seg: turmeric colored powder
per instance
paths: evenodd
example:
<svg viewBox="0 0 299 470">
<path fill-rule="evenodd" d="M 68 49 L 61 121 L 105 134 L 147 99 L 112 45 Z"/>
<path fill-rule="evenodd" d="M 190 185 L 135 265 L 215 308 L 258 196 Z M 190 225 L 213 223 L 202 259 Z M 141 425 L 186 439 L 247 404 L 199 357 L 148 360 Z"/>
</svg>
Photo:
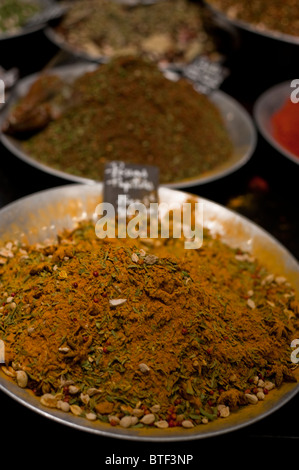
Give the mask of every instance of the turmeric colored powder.
<svg viewBox="0 0 299 470">
<path fill-rule="evenodd" d="M 28 387 L 41 397 L 42 404 L 116 425 L 138 427 L 153 425 L 163 428 L 176 426 L 191 427 L 225 416 L 242 406 L 263 399 L 270 390 L 286 381 L 296 381 L 291 372 L 290 342 L 298 336 L 298 309 L 293 290 L 285 278 L 273 275 L 248 254 L 231 248 L 206 232 L 201 250 L 185 250 L 180 239 L 154 240 L 150 246 L 147 240 L 101 240 L 96 237 L 93 222 L 82 222 L 77 229 L 60 234 L 56 243 L 31 246 L 8 243 L 1 251 L 0 278 L 1 282 L 0 337 L 5 343 L 5 372 L 14 375 L 21 370 L 27 373 Z"/>
</svg>

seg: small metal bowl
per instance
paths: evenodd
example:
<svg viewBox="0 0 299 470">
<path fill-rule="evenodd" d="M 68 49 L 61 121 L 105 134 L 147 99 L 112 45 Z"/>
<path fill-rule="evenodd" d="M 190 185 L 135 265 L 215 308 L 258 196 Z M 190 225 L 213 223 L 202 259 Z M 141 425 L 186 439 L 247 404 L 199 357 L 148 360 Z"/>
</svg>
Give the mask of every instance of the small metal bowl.
<svg viewBox="0 0 299 470">
<path fill-rule="evenodd" d="M 239 19 L 231 18 L 223 11 L 218 8 L 211 3 L 207 0 L 203 0 L 204 4 L 214 17 L 220 21 L 229 28 L 229 27 L 233 27 L 237 29 L 246 31 L 251 33 L 255 35 L 271 39 L 285 43 L 295 45 L 299 45 L 299 37 L 297 36 L 287 34 L 265 28 L 260 27 L 256 25 Z"/>
<path fill-rule="evenodd" d="M 0 43 L 8 42 L 10 40 L 23 37 L 41 30 L 46 27 L 46 23 L 43 19 L 42 14 L 39 21 L 37 14 L 36 20 L 31 25 L 29 21 L 27 26 L 21 27 L 13 31 L 7 31 L 0 34 Z M 33 0 L 31 1 L 41 7 L 41 13 L 45 12 L 45 10 L 53 6 L 53 0 Z"/>
<path fill-rule="evenodd" d="M 92 422 L 62 411 L 42 406 L 39 399 L 30 392 L 19 387 L 1 372 L 0 377 L 0 389 L 21 404 L 45 417 L 78 430 L 89 432 L 97 435 L 128 440 L 161 442 L 186 441 L 212 437 L 241 429 L 266 417 L 280 408 L 296 395 L 299 389 L 299 384 L 287 383 L 277 389 L 272 390 L 265 400 L 253 406 L 248 406 L 230 414 L 229 418 L 216 420 L 206 425 L 202 425 L 189 429 L 178 428 L 158 429 L 140 429 L 114 427 L 98 421 Z M 12 203 L 0 210 L 0 240 L 5 241 L 10 239 L 23 241 L 27 240 L 32 243 L 55 237 L 63 228 L 70 229 L 75 227 L 78 221 L 85 219 L 96 221 L 95 212 L 96 207 L 102 199 L 103 186 L 99 184 L 91 185 L 74 184 L 39 192 Z M 224 242 L 247 251 L 257 258 L 266 268 L 276 274 L 285 276 L 299 295 L 299 265 L 293 256 L 275 239 L 262 229 L 247 219 L 222 206 L 200 197 L 196 197 L 195 201 L 203 203 L 204 227 L 219 235 Z M 190 199 L 190 194 L 167 188 L 159 188 L 159 202 L 177 202 L 181 204 Z"/>
<path fill-rule="evenodd" d="M 286 81 L 272 87 L 263 93 L 257 100 L 254 106 L 253 115 L 259 131 L 266 141 L 281 154 L 298 165 L 299 163 L 299 156 L 297 156 L 282 146 L 273 136 L 273 132 L 271 123 L 271 119 L 274 113 L 279 110 L 290 96 L 293 90 L 290 86 L 291 81 Z"/>
</svg>

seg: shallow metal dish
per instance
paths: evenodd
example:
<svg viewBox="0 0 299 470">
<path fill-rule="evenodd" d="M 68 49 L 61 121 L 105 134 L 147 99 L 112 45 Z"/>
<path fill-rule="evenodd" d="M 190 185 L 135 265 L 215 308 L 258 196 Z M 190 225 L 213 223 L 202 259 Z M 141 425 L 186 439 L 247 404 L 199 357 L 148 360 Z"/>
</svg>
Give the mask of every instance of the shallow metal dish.
<svg viewBox="0 0 299 470">
<path fill-rule="evenodd" d="M 22 27 L 12 32 L 10 32 L 0 33 L 0 42 L 9 41 L 7 40 L 13 39 L 20 38 L 29 34 L 42 30 L 46 25 L 46 23 L 41 19 L 40 23 L 37 18 L 37 20 L 33 25 L 26 27 Z M 53 5 L 53 0 L 33 0 L 35 4 L 41 5 L 42 9 L 42 13 L 44 11 L 49 7 Z"/>
<path fill-rule="evenodd" d="M 226 13 L 207 1 L 208 0 L 203 0 L 205 5 L 210 11 L 213 15 L 225 24 L 232 26 L 241 30 L 244 30 L 256 35 L 280 41 L 280 42 L 292 44 L 299 45 L 299 37 L 279 32 L 279 31 L 270 30 L 259 27 L 258 26 L 239 19 L 233 19 L 229 17 Z"/>
<path fill-rule="evenodd" d="M 251 118 L 245 109 L 234 99 L 221 91 L 214 91 L 210 98 L 218 108 L 222 115 L 234 146 L 234 150 L 233 154 L 229 160 L 210 171 L 196 177 L 178 182 L 167 184 L 164 186 L 177 188 L 188 187 L 213 181 L 223 177 L 235 171 L 245 164 L 251 157 L 256 145 L 256 131 Z M 89 183 L 93 183 L 96 181 L 86 178 L 70 174 L 56 169 L 39 162 L 23 151 L 20 141 L 12 137 L 2 133 L 0 138 L 3 144 L 12 153 L 30 165 L 35 167 L 45 172 L 73 182 Z M 33 81 L 41 75 L 38 73 L 29 76 L 20 80 L 4 110 L 0 114 L 0 129 L 12 107 L 20 97 L 24 95 Z M 72 80 L 86 72 L 94 69 L 99 66 L 98 64 L 86 63 L 79 63 L 77 64 L 67 65 L 55 68 L 47 73 L 55 73 L 67 80 Z"/>
<path fill-rule="evenodd" d="M 299 165 L 299 157 L 295 155 L 275 140 L 273 136 L 271 121 L 273 114 L 281 108 L 285 102 L 290 96 L 293 90 L 290 86 L 291 81 L 286 81 L 272 87 L 263 93 L 256 101 L 253 112 L 255 121 L 260 132 L 267 142 L 281 154 L 295 163 Z"/>
<path fill-rule="evenodd" d="M 265 400 L 254 406 L 247 406 L 223 420 L 216 420 L 207 425 L 188 430 L 182 428 L 154 429 L 124 429 L 97 422 L 92 422 L 58 410 L 43 407 L 38 399 L 28 391 L 20 388 L 0 372 L 0 389 L 18 402 L 43 416 L 76 429 L 108 437 L 140 441 L 185 441 L 210 437 L 234 431 L 258 421 L 274 412 L 290 400 L 299 391 L 299 384 L 285 384 L 279 389 L 274 389 Z M 88 185 L 72 184 L 44 191 L 28 196 L 8 205 L 0 210 L 0 240 L 17 239 L 22 241 L 37 242 L 53 237 L 64 228 L 74 228 L 79 219 L 96 219 L 94 215 L 96 206 L 101 201 L 103 184 Z M 198 202 L 203 202 L 204 226 L 214 233 L 219 233 L 223 241 L 251 252 L 255 256 L 273 273 L 286 276 L 299 295 L 299 265 L 290 253 L 274 238 L 249 220 L 217 204 L 202 198 L 197 198 Z M 187 193 L 167 188 L 159 188 L 159 198 L 161 202 L 184 202 L 191 196 Z"/>
</svg>

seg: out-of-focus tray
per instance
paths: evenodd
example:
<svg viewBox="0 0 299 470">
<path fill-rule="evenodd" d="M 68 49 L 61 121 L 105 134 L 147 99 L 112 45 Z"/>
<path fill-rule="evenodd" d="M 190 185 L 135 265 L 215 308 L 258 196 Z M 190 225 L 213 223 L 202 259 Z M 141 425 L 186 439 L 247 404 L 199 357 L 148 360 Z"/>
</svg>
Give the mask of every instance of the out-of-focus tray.
<svg viewBox="0 0 299 470">
<path fill-rule="evenodd" d="M 253 112 L 255 121 L 261 134 L 269 144 L 285 157 L 297 164 L 299 164 L 299 157 L 295 155 L 283 146 L 273 137 L 273 133 L 271 119 L 274 113 L 279 110 L 290 96 L 293 90 L 290 85 L 290 80 L 285 82 L 281 83 L 274 86 L 265 91 L 256 101 Z"/>
<path fill-rule="evenodd" d="M 27 35 L 41 30 L 46 27 L 47 21 L 46 23 L 41 14 L 47 11 L 45 10 L 54 6 L 53 0 L 31 0 L 36 4 L 41 6 L 41 12 L 40 19 L 37 14 L 36 18 L 36 22 L 35 20 L 33 24 L 27 26 L 21 27 L 13 31 L 9 32 L 0 33 L 0 42 L 8 41 L 8 40 L 20 38 Z"/>
<path fill-rule="evenodd" d="M 299 45 L 299 37 L 283 33 L 258 26 L 242 20 L 229 17 L 226 13 L 215 6 L 207 0 L 203 0 L 203 1 L 209 11 L 224 24 L 228 27 L 234 27 L 241 30 L 244 30 L 256 35 L 276 40 L 281 42 L 295 45 Z"/>
<path fill-rule="evenodd" d="M 222 115 L 232 141 L 234 148 L 232 156 L 224 163 L 207 172 L 190 179 L 164 185 L 170 187 L 179 188 L 190 187 L 210 182 L 216 180 L 234 172 L 243 166 L 251 157 L 256 145 L 256 131 L 251 118 L 247 112 L 238 102 L 228 95 L 218 90 L 213 92 L 210 96 L 211 101 L 218 107 Z M 8 150 L 16 156 L 30 165 L 47 173 L 70 181 L 91 184 L 96 182 L 87 178 L 64 172 L 48 166 L 40 162 L 24 152 L 20 141 L 1 132 L 1 141 Z M 33 81 L 41 75 L 39 74 L 34 74 L 20 80 L 11 96 L 10 100 L 0 114 L 0 129 L 11 109 L 19 98 L 25 94 Z M 49 71 L 49 73 L 54 73 L 70 81 L 86 72 L 94 69 L 99 66 L 98 64 L 86 63 L 76 63 L 78 64 L 67 65 L 55 68 Z"/>
<path fill-rule="evenodd" d="M 56 409 L 42 407 L 38 398 L 28 391 L 19 387 L 1 372 L 0 377 L 0 389 L 21 404 L 45 417 L 78 430 L 85 431 L 102 436 L 139 441 L 185 441 L 211 437 L 237 430 L 262 419 L 279 409 L 298 393 L 299 384 L 288 383 L 270 393 L 265 400 L 254 406 L 248 406 L 230 414 L 229 418 L 216 420 L 208 424 L 189 429 L 180 428 L 156 429 L 140 429 L 114 427 L 98 421 L 93 422 Z M 96 207 L 102 199 L 103 184 L 88 185 L 72 184 L 36 193 L 13 202 L 0 210 L 0 241 L 12 239 L 34 243 L 54 238 L 64 228 L 73 229 L 80 220 L 87 219 L 96 221 Z M 199 197 L 194 201 L 203 203 L 204 227 L 220 235 L 221 239 L 232 246 L 247 250 L 275 274 L 283 275 L 293 284 L 295 291 L 299 294 L 299 264 L 293 257 L 279 242 L 258 226 L 247 219 L 211 201 Z M 158 193 L 160 202 L 172 203 L 177 202 L 181 204 L 190 199 L 190 194 L 168 188 L 160 187 Z"/>
</svg>

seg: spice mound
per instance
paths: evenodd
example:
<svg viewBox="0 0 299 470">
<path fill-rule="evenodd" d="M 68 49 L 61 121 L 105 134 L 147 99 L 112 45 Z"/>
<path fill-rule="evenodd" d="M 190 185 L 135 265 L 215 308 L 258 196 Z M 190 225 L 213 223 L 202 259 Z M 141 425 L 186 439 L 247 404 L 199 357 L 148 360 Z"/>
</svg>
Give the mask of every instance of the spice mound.
<svg viewBox="0 0 299 470">
<path fill-rule="evenodd" d="M 208 97 L 195 91 L 191 83 L 181 79 L 177 82 L 169 81 L 154 64 L 140 59 L 128 57 L 117 59 L 99 67 L 95 71 L 85 73 L 71 84 L 64 82 L 60 77 L 43 75 L 32 86 L 25 97 L 13 108 L 4 125 L 4 132 L 20 138 L 20 143 L 27 154 L 50 167 L 78 176 L 98 180 L 103 179 L 105 163 L 114 160 L 155 165 L 160 168 L 160 183 L 173 183 L 196 178 L 218 167 L 228 161 L 234 151 L 231 140 L 220 112 Z"/>
<path fill-rule="evenodd" d="M 297 104 L 292 102 L 289 98 L 281 107 L 281 108 L 274 113 L 271 119 L 272 129 L 272 134 L 276 141 L 280 144 L 286 149 L 291 152 L 296 156 L 299 157 L 299 144 L 298 139 L 299 117 L 299 110 Z"/>
<path fill-rule="evenodd" d="M 60 234 L 56 243 L 46 243 L 33 246 L 9 242 L 1 248 L 1 281 L 0 336 L 5 346 L 5 365 L 3 371 L 15 379 L 21 388 L 28 387 L 39 397 L 42 405 L 115 426 L 138 428 L 152 426 L 162 429 L 172 427 L 194 428 L 214 420 L 227 418 L 245 405 L 252 406 L 265 399 L 272 389 L 288 381 L 296 381 L 292 371 L 290 344 L 294 338 L 298 338 L 299 312 L 293 289 L 284 277 L 270 273 L 247 253 L 231 248 L 206 233 L 201 250 L 184 250 L 180 239 L 156 240 L 150 246 L 147 240 L 97 239 L 92 223 L 84 222 L 72 231 Z"/>
<path fill-rule="evenodd" d="M 249 2 L 242 0 L 209 0 L 210 4 L 223 11 L 231 20 L 241 20 L 251 24 L 261 31 L 265 31 L 277 33 L 281 33 L 294 36 L 299 36 L 299 6 L 298 2 L 291 0 L 286 0 L 282 2 L 281 0 L 256 0 Z"/>
<path fill-rule="evenodd" d="M 0 0 L 0 33 L 11 33 L 18 32 L 32 16 L 40 11 L 40 7 L 37 2 L 32 1 L 16 0 Z"/>
<path fill-rule="evenodd" d="M 84 53 L 93 58 L 109 58 L 122 55 L 134 54 L 149 58 L 157 62 L 163 61 L 172 62 L 190 62 L 196 57 L 201 54 L 209 55 L 212 59 L 220 59 L 220 54 L 215 39 L 206 26 L 207 21 L 202 6 L 189 0 L 161 0 L 148 5 L 143 5 L 138 1 L 133 5 L 129 2 L 120 2 L 108 0 L 85 0 L 75 2 L 70 7 L 55 30 L 74 51 Z"/>
</svg>

